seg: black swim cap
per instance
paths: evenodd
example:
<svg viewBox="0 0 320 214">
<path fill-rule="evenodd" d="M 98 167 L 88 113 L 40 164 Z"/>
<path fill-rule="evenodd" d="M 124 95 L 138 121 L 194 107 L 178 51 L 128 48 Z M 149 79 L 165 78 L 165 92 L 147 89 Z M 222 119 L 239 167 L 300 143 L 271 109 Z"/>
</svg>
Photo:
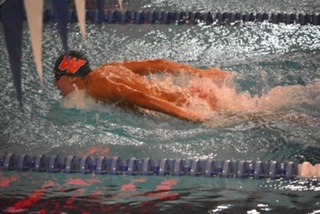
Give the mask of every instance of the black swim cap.
<svg viewBox="0 0 320 214">
<path fill-rule="evenodd" d="M 84 54 L 78 51 L 73 51 L 73 50 L 69 52 L 69 55 L 62 55 L 56 60 L 54 68 L 54 71 L 64 75 L 71 76 L 77 76 L 84 77 L 89 73 L 92 71 L 88 60 L 84 55 Z"/>
</svg>

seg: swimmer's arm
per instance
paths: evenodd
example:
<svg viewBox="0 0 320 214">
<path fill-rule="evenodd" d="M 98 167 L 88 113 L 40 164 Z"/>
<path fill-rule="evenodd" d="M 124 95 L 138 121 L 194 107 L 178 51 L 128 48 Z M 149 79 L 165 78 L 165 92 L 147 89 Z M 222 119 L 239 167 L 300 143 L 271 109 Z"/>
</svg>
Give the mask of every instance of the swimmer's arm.
<svg viewBox="0 0 320 214">
<path fill-rule="evenodd" d="M 199 69 L 185 64 L 167 60 L 161 59 L 156 60 L 136 61 L 132 61 L 124 62 L 122 65 L 134 72 L 140 75 L 147 75 L 155 73 L 163 73 L 176 74 L 174 75 L 181 74 L 190 74 L 196 76 L 209 78 L 217 83 L 223 82 L 226 77 L 232 75 L 230 72 L 224 71 L 216 67 L 208 69 L 202 70 L 204 69 Z"/>
<path fill-rule="evenodd" d="M 196 75 L 200 75 L 203 71 L 202 69 L 198 69 L 194 67 L 185 64 L 167 60 L 161 59 L 156 59 L 156 60 L 134 61 L 129 61 L 121 63 L 121 64 L 135 73 L 139 74 L 140 75 L 148 75 L 154 73 L 162 73 L 162 72 L 174 74 L 179 74 L 182 72 L 191 74 Z M 110 63 L 116 65 L 116 64 L 120 65 L 117 63 Z"/>
<path fill-rule="evenodd" d="M 198 122 L 204 122 L 204 118 L 201 115 L 194 111 L 188 110 L 185 109 L 177 106 L 165 100 L 160 99 L 154 96 L 151 96 L 137 90 L 135 90 L 125 85 L 117 83 L 117 85 L 113 95 L 119 99 L 127 100 L 126 101 L 132 104 L 134 104 L 140 107 L 151 110 L 156 111 L 173 116 L 189 121 Z"/>
</svg>

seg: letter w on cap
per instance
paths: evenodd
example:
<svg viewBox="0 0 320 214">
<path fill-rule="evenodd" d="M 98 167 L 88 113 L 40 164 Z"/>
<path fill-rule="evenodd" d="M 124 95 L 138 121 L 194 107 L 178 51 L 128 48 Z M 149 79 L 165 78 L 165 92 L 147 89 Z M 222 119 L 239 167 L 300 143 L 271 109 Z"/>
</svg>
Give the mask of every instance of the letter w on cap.
<svg viewBox="0 0 320 214">
<path fill-rule="evenodd" d="M 81 66 L 83 66 L 86 62 L 86 60 L 80 59 L 76 60 L 78 59 L 74 57 L 70 59 L 69 58 L 68 56 L 64 56 L 64 58 L 62 62 L 60 63 L 59 68 L 62 71 L 67 70 L 67 73 L 73 74 L 77 72 Z"/>
</svg>

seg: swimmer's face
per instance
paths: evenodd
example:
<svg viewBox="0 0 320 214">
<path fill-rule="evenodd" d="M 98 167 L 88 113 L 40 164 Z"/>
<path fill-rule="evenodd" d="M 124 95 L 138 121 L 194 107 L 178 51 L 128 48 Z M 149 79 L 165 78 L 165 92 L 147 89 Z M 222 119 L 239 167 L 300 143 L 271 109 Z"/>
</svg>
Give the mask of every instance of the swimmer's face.
<svg viewBox="0 0 320 214">
<path fill-rule="evenodd" d="M 61 92 L 61 95 L 64 96 L 68 95 L 70 93 L 75 90 L 73 78 L 68 76 L 59 74 L 60 73 L 55 73 L 55 76 L 54 85 L 58 87 Z"/>
</svg>

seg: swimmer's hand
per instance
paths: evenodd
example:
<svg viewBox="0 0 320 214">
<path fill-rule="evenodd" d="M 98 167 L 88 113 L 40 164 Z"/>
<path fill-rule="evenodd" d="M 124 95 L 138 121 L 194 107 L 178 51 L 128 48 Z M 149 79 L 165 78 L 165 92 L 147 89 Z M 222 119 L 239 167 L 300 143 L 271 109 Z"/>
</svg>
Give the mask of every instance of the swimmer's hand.
<svg viewBox="0 0 320 214">
<path fill-rule="evenodd" d="M 200 114 L 197 112 L 190 110 L 186 112 L 184 117 L 181 119 L 184 119 L 188 121 L 197 123 L 201 123 L 205 122 L 205 117 L 204 117 Z"/>
</svg>

